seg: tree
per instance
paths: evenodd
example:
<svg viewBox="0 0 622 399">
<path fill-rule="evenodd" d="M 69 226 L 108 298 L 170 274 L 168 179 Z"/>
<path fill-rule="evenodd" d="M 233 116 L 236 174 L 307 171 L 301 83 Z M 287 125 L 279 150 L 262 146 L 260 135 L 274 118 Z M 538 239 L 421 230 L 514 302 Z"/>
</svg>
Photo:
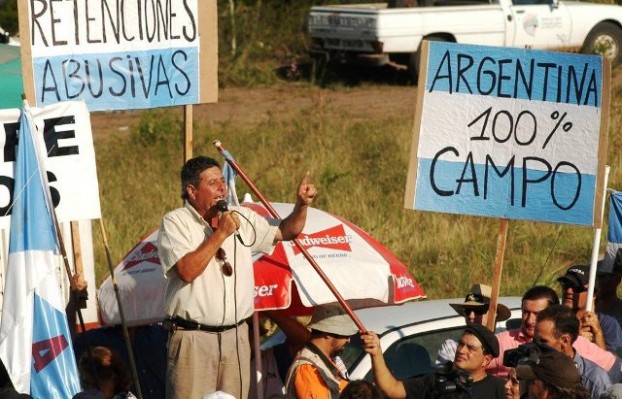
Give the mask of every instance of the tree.
<svg viewBox="0 0 622 399">
<path fill-rule="evenodd" d="M 17 35 L 19 30 L 18 19 L 17 0 L 0 0 L 0 27 L 1 27 L 12 35 L 12 36 Z"/>
</svg>

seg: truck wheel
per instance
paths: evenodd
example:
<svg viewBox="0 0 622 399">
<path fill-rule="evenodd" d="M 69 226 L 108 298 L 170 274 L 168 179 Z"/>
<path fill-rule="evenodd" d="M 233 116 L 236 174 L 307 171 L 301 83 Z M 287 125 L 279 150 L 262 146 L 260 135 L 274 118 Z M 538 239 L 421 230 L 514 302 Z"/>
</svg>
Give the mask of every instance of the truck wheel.
<svg viewBox="0 0 622 399">
<path fill-rule="evenodd" d="M 582 53 L 591 54 L 599 54 L 611 60 L 613 66 L 619 65 L 622 61 L 622 29 L 610 22 L 602 22 L 595 26 L 593 30 L 588 35 L 581 51 Z"/>
<path fill-rule="evenodd" d="M 322 80 L 328 68 L 329 61 L 327 56 L 325 55 L 316 54 L 316 55 L 311 56 L 311 75 L 313 79 Z"/>
</svg>

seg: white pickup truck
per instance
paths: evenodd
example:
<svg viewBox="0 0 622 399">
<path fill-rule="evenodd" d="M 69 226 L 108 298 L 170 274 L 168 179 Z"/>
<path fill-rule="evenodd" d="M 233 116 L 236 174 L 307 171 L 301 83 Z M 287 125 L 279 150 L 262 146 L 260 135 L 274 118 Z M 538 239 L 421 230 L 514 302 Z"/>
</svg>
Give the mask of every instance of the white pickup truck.
<svg viewBox="0 0 622 399">
<path fill-rule="evenodd" d="M 615 66 L 622 62 L 622 6 L 563 0 L 389 0 L 389 3 L 316 6 L 311 8 L 307 19 L 308 32 L 312 42 L 310 52 L 313 57 L 341 63 L 375 65 L 379 66 L 388 64 L 407 69 L 412 79 L 416 80 L 419 63 L 419 50 L 423 39 L 483 45 L 598 53 L 608 57 Z"/>
</svg>

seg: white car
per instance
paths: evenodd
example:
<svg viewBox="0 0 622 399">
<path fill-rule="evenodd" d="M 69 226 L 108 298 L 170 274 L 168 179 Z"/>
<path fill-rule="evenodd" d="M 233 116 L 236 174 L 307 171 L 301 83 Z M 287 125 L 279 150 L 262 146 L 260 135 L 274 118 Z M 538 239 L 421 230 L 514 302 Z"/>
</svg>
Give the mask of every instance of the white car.
<svg viewBox="0 0 622 399">
<path fill-rule="evenodd" d="M 357 310 L 356 314 L 367 329 L 378 334 L 387 365 L 397 379 L 406 379 L 413 376 L 433 372 L 437 352 L 443 342 L 448 339 L 458 339 L 465 327 L 464 317 L 457 314 L 455 310 L 448 305 L 452 303 L 464 303 L 464 298 L 412 302 L 397 306 L 388 306 Z M 342 358 L 348 369 L 352 380 L 361 379 L 373 380 L 370 357 L 362 349 L 359 335 L 353 337 L 343 354 Z M 520 323 L 521 311 L 521 297 L 500 297 L 498 301 L 510 309 L 512 315 L 510 319 L 504 322 L 497 323 L 497 332 L 518 327 Z"/>
</svg>

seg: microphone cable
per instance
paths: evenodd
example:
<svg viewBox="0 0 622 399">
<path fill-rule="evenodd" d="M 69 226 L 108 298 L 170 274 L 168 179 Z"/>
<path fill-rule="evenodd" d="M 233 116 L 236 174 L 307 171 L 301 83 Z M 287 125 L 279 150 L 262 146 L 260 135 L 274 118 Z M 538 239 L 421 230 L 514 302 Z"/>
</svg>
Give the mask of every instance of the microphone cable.
<svg viewBox="0 0 622 399">
<path fill-rule="evenodd" d="M 236 324 L 238 320 L 237 295 L 237 246 L 239 241 L 241 245 L 247 248 L 251 247 L 256 243 L 257 237 L 256 229 L 249 219 L 242 213 L 236 210 L 231 210 L 232 213 L 235 213 L 242 217 L 250 226 L 253 232 L 253 241 L 248 245 L 244 242 L 237 228 L 234 234 L 238 240 L 234 240 L 233 268 L 234 272 L 233 275 L 234 279 L 233 290 L 234 310 L 235 320 Z M 247 378 L 242 375 L 241 359 L 240 357 L 239 326 L 236 326 L 235 330 L 236 352 L 238 370 L 239 380 L 239 391 L 242 395 L 243 383 L 243 378 Z M 224 200 L 220 200 L 215 204 L 219 211 L 224 212 L 229 211 L 227 202 Z M 251 273 L 252 271 L 252 259 L 251 257 Z M 250 388 L 250 379 L 249 381 L 249 390 Z M 249 379 L 251 373 L 249 373 Z"/>
<path fill-rule="evenodd" d="M 234 233 L 240 242 L 244 247 L 250 248 L 255 244 L 257 239 L 257 235 L 256 230 L 254 226 L 246 216 L 240 212 L 234 209 L 230 212 L 238 215 L 248 223 L 251 228 L 253 232 L 253 241 L 249 245 L 245 244 L 238 229 Z M 222 212 L 226 212 L 230 210 L 227 203 L 225 200 L 219 200 L 216 204 L 217 209 Z"/>
<path fill-rule="evenodd" d="M 237 240 L 234 239 L 233 269 L 234 283 L 233 285 L 234 289 L 234 306 L 235 322 L 238 323 L 237 293 Z M 240 355 L 239 338 L 239 327 L 241 326 L 236 326 L 235 330 L 236 352 L 238 370 L 239 380 L 239 390 L 241 396 L 243 393 L 243 380 Z M 239 235 L 238 236 L 238 237 L 243 246 L 244 245 Z"/>
</svg>

